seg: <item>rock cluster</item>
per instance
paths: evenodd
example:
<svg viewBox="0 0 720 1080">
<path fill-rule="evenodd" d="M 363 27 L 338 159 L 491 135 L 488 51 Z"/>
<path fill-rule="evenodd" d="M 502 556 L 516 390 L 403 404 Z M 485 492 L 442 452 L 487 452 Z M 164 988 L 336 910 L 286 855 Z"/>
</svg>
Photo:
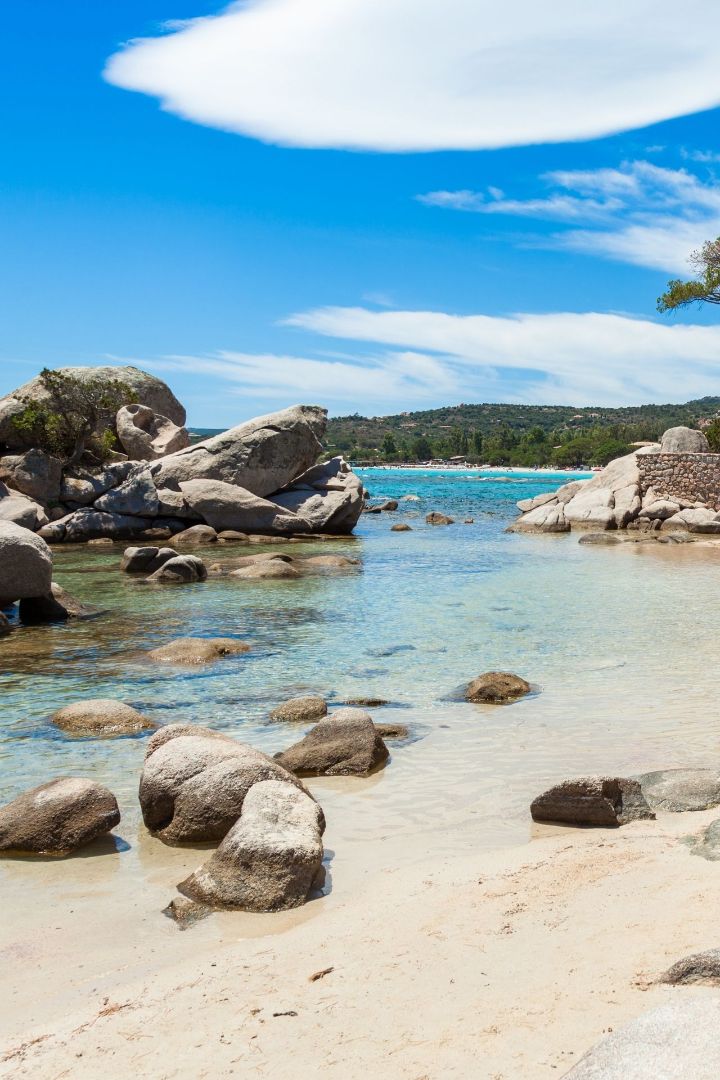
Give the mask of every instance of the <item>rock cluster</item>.
<svg viewBox="0 0 720 1080">
<path fill-rule="evenodd" d="M 517 503 L 522 516 L 509 527 L 512 532 L 562 533 L 575 529 L 603 530 L 633 529 L 651 532 L 678 532 L 720 534 L 720 455 L 710 454 L 707 440 L 701 432 L 686 428 L 674 428 L 666 432 L 661 443 L 644 446 L 636 452 L 614 460 L 592 479 L 572 481 L 558 489 Z"/>
<path fill-rule="evenodd" d="M 203 535 L 214 541 L 221 531 L 241 535 L 347 534 L 352 531 L 363 508 L 363 485 L 340 456 L 318 465 L 326 424 L 326 409 L 300 405 L 247 422 L 193 446 L 184 425 L 185 411 L 163 382 L 134 368 L 75 368 L 62 370 L 78 378 L 90 376 L 124 381 L 138 400 L 120 408 L 111 427 L 125 453 L 103 468 L 64 467 L 60 461 L 26 443 L 12 422 L 30 400 L 39 400 L 46 393 L 37 379 L 0 400 L 0 519 L 39 533 L 51 543 L 140 538 L 153 529 L 181 543 L 204 542 Z"/>
</svg>

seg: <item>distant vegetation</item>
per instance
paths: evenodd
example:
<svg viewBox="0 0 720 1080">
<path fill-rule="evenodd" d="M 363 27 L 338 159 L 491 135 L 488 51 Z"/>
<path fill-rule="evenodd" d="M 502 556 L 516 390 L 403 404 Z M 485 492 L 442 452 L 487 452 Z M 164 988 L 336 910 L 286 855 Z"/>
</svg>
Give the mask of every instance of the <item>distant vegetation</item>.
<svg viewBox="0 0 720 1080">
<path fill-rule="evenodd" d="M 712 446 L 720 451 L 720 397 L 707 397 L 680 405 L 653 405 L 619 408 L 583 408 L 490 404 L 466 405 L 366 419 L 358 414 L 330 419 L 325 444 L 329 455 L 342 453 L 354 463 L 419 462 L 457 457 L 478 464 L 532 466 L 553 465 L 560 467 L 600 466 L 632 450 L 632 443 L 657 440 L 667 428 L 680 425 L 704 428 Z"/>
</svg>

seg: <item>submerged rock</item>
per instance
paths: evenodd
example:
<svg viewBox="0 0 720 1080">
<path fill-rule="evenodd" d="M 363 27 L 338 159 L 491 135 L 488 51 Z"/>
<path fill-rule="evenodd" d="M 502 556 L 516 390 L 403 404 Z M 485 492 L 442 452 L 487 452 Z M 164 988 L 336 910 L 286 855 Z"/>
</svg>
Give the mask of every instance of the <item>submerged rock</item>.
<svg viewBox="0 0 720 1080">
<path fill-rule="evenodd" d="M 139 797 L 144 823 L 151 833 L 168 845 L 219 840 L 224 837 L 240 816 L 245 797 L 254 784 L 267 780 L 276 780 L 306 791 L 300 780 L 267 756 L 249 746 L 207 728 L 177 724 L 159 729 L 149 740 L 140 783 Z"/>
<path fill-rule="evenodd" d="M 146 730 L 154 730 L 157 725 L 135 709 L 120 701 L 109 699 L 90 699 L 68 705 L 55 712 L 50 719 L 53 724 L 67 734 L 87 737 L 134 735 Z"/>
<path fill-rule="evenodd" d="M 26 625 L 39 625 L 56 622 L 62 622 L 72 619 L 81 619 L 93 617 L 99 613 L 96 608 L 83 604 L 55 582 L 51 582 L 51 592 L 43 597 L 24 598 L 20 601 L 19 610 L 20 621 Z"/>
<path fill-rule="evenodd" d="M 290 699 L 272 710 L 269 720 L 281 722 L 316 722 L 327 715 L 327 705 L 324 699 L 318 696 L 308 696 Z"/>
<path fill-rule="evenodd" d="M 534 800 L 531 805 L 531 815 L 536 821 L 561 823 L 582 826 L 619 826 L 633 820 L 654 819 L 655 815 L 645 800 L 639 782 L 623 778 L 593 776 L 564 781 L 552 787 Z"/>
<path fill-rule="evenodd" d="M 426 523 L 432 525 L 449 525 L 454 523 L 454 519 L 446 515 L 439 512 L 431 512 L 426 515 Z"/>
<path fill-rule="evenodd" d="M 511 673 L 501 672 L 488 672 L 471 681 L 465 689 L 465 700 L 474 703 L 492 703 L 499 704 L 512 702 L 531 692 L 531 685 L 520 677 Z"/>
<path fill-rule="evenodd" d="M 403 724 L 390 722 L 380 723 L 375 722 L 375 728 L 379 735 L 385 740 L 401 740 L 410 737 L 410 730 L 408 726 Z"/>
<path fill-rule="evenodd" d="M 322 872 L 324 816 L 318 804 L 306 793 L 283 782 L 268 780 L 253 784 L 245 797 L 240 816 L 210 858 L 178 886 L 178 890 L 194 901 L 216 908 L 237 909 L 255 912 L 266 912 L 290 909 L 304 904 Z"/>
<path fill-rule="evenodd" d="M 178 533 L 173 536 L 173 545 L 204 545 L 216 542 L 218 537 L 215 529 L 207 524 L 199 524 L 190 527 Z"/>
<path fill-rule="evenodd" d="M 586 1054 L 567 1075 L 567 1080 L 716 1080 L 720 1073 L 720 1040 L 717 1035 L 720 1019 L 720 999 L 715 996 L 673 1001 L 643 1014 L 603 1039 Z"/>
<path fill-rule="evenodd" d="M 168 583 L 186 583 L 201 582 L 207 579 L 207 570 L 202 560 L 194 555 L 176 555 L 172 558 L 168 559 L 145 580 L 149 582 Z"/>
<path fill-rule="evenodd" d="M 0 521 L 0 608 L 8 603 L 28 597 L 46 596 L 51 591 L 52 569 L 52 555 L 46 542 L 26 529 L 7 521 Z"/>
<path fill-rule="evenodd" d="M 720 769 L 701 768 L 693 769 L 682 769 L 678 768 L 647 773 L 637 778 L 645 798 L 653 809 L 668 812 L 700 811 L 720 805 Z"/>
<path fill-rule="evenodd" d="M 700 984 L 714 986 L 720 986 L 720 949 L 717 948 L 686 957 L 672 965 L 660 978 L 659 982 L 674 985 Z"/>
<path fill-rule="evenodd" d="M 170 560 L 177 557 L 177 553 L 172 547 L 160 548 L 156 546 L 144 546 L 142 547 L 128 547 L 124 552 L 120 566 L 121 571 L 128 573 L 153 573 Z"/>
<path fill-rule="evenodd" d="M 234 638 L 212 638 L 186 637 L 176 639 L 164 645 L 151 650 L 146 654 L 149 659 L 165 663 L 185 665 L 193 665 L 210 663 L 229 656 L 244 654 L 250 651 L 251 645 Z"/>
<path fill-rule="evenodd" d="M 300 776 L 323 775 L 367 775 L 387 760 L 389 753 L 369 714 L 355 708 L 344 708 L 323 719 L 301 740 L 283 752 L 275 755 L 275 759 L 286 769 Z"/>
<path fill-rule="evenodd" d="M 231 571 L 230 576 L 237 578 L 249 580 L 292 579 L 296 579 L 301 576 L 298 570 L 291 564 L 283 560 L 272 559 L 253 563 L 241 568 Z"/>
<path fill-rule="evenodd" d="M 107 833 L 119 823 L 120 815 L 117 803 L 111 792 L 94 781 L 70 777 L 62 777 L 32 789 L 0 809 L 0 850 L 26 853 L 66 855 Z"/>
<path fill-rule="evenodd" d="M 391 526 L 391 531 L 398 532 L 403 532 L 412 531 L 411 527 L 407 524 L 403 523 L 397 523 Z"/>
</svg>

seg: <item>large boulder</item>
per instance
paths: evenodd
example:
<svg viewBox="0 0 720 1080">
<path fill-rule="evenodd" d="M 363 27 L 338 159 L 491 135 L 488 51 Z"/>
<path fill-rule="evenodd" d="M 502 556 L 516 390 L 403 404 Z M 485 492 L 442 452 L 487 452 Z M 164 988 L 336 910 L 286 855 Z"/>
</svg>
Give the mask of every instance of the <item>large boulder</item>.
<svg viewBox="0 0 720 1080">
<path fill-rule="evenodd" d="M 720 516 L 713 510 L 701 507 L 685 508 L 662 522 L 662 531 L 680 531 L 712 535 L 720 533 Z"/>
<path fill-rule="evenodd" d="M 215 908 L 236 909 L 255 912 L 267 912 L 295 908 L 305 903 L 315 883 L 322 879 L 322 870 L 324 817 L 318 804 L 306 793 L 283 782 L 268 780 L 253 784 L 245 797 L 240 816 L 210 858 L 178 886 L 179 891 L 193 900 Z"/>
<path fill-rule="evenodd" d="M 677 999 L 643 1014 L 601 1040 L 566 1075 L 568 1080 L 716 1080 L 720 1073 L 720 1040 L 717 1035 L 720 1024 L 720 998 L 703 996 L 689 999 Z"/>
<path fill-rule="evenodd" d="M 95 500 L 93 510 L 115 514 L 125 514 L 148 518 L 159 516 L 161 509 L 159 496 L 147 467 L 138 466 L 120 486 L 112 488 Z"/>
<path fill-rule="evenodd" d="M 121 407 L 116 416 L 116 428 L 118 438 L 125 452 L 132 461 L 150 461 L 186 448 L 190 445 L 189 434 L 184 426 L 179 426 L 167 417 L 160 415 L 145 405 L 134 404 Z"/>
<path fill-rule="evenodd" d="M 214 638 L 186 637 L 173 640 L 148 652 L 147 658 L 158 662 L 188 666 L 210 663 L 226 657 L 247 653 L 251 647 L 245 642 L 232 638 Z"/>
<path fill-rule="evenodd" d="M 65 706 L 54 713 L 50 719 L 53 724 L 68 735 L 83 737 L 110 737 L 125 735 L 134 735 L 147 730 L 153 730 L 158 726 L 137 710 L 120 701 L 109 699 L 88 699 Z"/>
<path fill-rule="evenodd" d="M 700 431 L 686 427 L 678 426 L 665 431 L 661 439 L 660 452 L 664 454 L 671 453 L 710 453 L 710 448 L 706 436 Z"/>
<path fill-rule="evenodd" d="M 8 603 L 27 597 L 38 597 L 47 595 L 51 591 L 52 573 L 52 557 L 49 547 L 40 537 L 13 523 L 0 520 L 0 607 Z"/>
<path fill-rule="evenodd" d="M 531 692 L 531 686 L 526 680 L 512 673 L 500 672 L 488 672 L 476 678 L 469 683 L 465 691 L 465 700 L 474 703 L 502 704 L 512 702 L 526 695 Z"/>
<path fill-rule="evenodd" d="M 62 373 L 81 380 L 98 378 L 121 382 L 127 385 L 136 401 L 146 406 L 180 426 L 184 425 L 186 417 L 185 410 L 163 381 L 132 366 L 117 367 L 99 366 L 95 367 L 71 367 L 59 369 Z M 48 394 L 38 376 L 0 400 L 0 444 L 12 449 L 26 450 L 32 445 L 25 434 L 16 430 L 12 420 L 25 409 L 27 401 L 35 402 L 47 400 Z"/>
<path fill-rule="evenodd" d="M 593 776 L 564 781 L 552 787 L 534 800 L 531 805 L 531 814 L 534 820 L 580 826 L 619 826 L 638 819 L 654 819 L 655 815 L 646 802 L 639 783 L 632 779 Z"/>
<path fill-rule="evenodd" d="M 65 470 L 60 490 L 60 501 L 74 509 L 92 504 L 96 499 L 112 488 L 120 486 L 137 467 L 133 462 L 124 461 L 108 465 L 96 471 L 92 471 L 76 467 L 71 471 Z"/>
<path fill-rule="evenodd" d="M 180 488 L 184 500 L 209 526 L 218 531 L 230 529 L 246 532 L 258 532 L 287 533 L 312 531 L 310 522 L 272 501 L 261 498 L 238 486 L 214 479 L 203 478 L 180 482 Z"/>
<path fill-rule="evenodd" d="M 161 548 L 149 545 L 137 547 L 129 547 L 124 551 L 120 566 L 121 571 L 131 574 L 143 572 L 147 574 L 153 573 L 168 561 L 176 557 L 178 553 L 172 548 Z"/>
<path fill-rule="evenodd" d="M 151 573 L 146 580 L 153 583 L 192 583 L 205 581 L 208 577 L 206 566 L 199 557 L 188 554 L 179 555 L 175 554 L 173 558 L 168 559 L 161 564 L 158 569 Z"/>
<path fill-rule="evenodd" d="M 70 777 L 62 777 L 28 791 L 0 809 L 0 851 L 61 855 L 66 855 L 108 832 L 120 822 L 120 815 L 115 797 L 105 788 L 92 780 Z"/>
<path fill-rule="evenodd" d="M 0 480 L 16 491 L 46 506 L 59 500 L 62 477 L 62 461 L 38 449 L 31 449 L 20 455 L 10 455 L 0 458 Z"/>
<path fill-rule="evenodd" d="M 350 533 L 357 523 L 363 508 L 363 487 L 361 481 L 342 457 L 335 457 L 326 463 L 317 465 L 295 480 L 293 484 L 283 492 L 272 496 L 272 501 L 308 523 L 308 532 Z"/>
<path fill-rule="evenodd" d="M 179 724 L 163 727 L 150 738 L 140 782 L 139 798 L 144 822 L 151 833 L 168 845 L 222 840 L 240 815 L 245 797 L 254 784 L 267 780 L 276 780 L 306 790 L 297 778 L 261 752 L 220 733 L 205 728 Z"/>
<path fill-rule="evenodd" d="M 12 523 L 30 531 L 35 531 L 47 524 L 48 518 L 42 506 L 34 500 L 7 487 L 0 481 L 0 522 L 4 521 Z"/>
<path fill-rule="evenodd" d="M 297 405 L 280 412 L 256 418 L 214 437 L 152 463 L 150 468 L 157 488 L 179 489 L 181 483 L 196 480 L 218 480 L 244 489 L 262 498 L 280 490 L 313 465 L 322 449 L 320 441 L 325 432 L 327 420 L 326 410 L 320 407 Z"/>
<path fill-rule="evenodd" d="M 323 719 L 302 739 L 287 750 L 275 755 L 275 759 L 286 769 L 298 775 L 306 776 L 319 775 L 367 775 L 387 760 L 389 753 L 369 714 L 358 708 L 343 708 Z"/>
<path fill-rule="evenodd" d="M 668 770 L 652 772 L 637 777 L 644 797 L 651 808 L 667 812 L 701 811 L 720 805 L 720 768 L 677 768 Z"/>
</svg>

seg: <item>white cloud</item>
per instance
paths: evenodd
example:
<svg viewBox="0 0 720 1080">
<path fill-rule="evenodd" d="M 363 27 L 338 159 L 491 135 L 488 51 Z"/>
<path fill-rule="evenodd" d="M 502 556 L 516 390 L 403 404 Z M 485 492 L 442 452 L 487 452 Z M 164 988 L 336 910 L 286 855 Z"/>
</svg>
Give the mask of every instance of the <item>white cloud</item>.
<svg viewBox="0 0 720 1080">
<path fill-rule="evenodd" d="M 720 66 L 717 62 L 720 10 L 716 0 L 684 0 L 680 28 L 676 0 L 606 0 L 602 3 L 524 0 L 502 5 L 493 0 L 249 0 L 241 0 L 214 17 L 195 19 L 160 37 L 133 41 L 109 60 L 104 76 L 115 85 L 159 97 L 164 109 L 196 122 L 286 145 L 353 148 L 391 151 L 486 148 L 592 138 L 713 107 L 720 102 Z"/>
<path fill-rule="evenodd" d="M 542 238 L 539 242 L 675 273 L 688 273 L 688 255 L 706 240 L 720 235 L 720 184 L 713 179 L 703 180 L 687 170 L 662 168 L 646 161 L 635 161 L 614 169 L 553 171 L 540 179 L 553 190 L 546 196 L 522 200 L 496 196 L 490 188 L 487 194 L 470 190 L 432 192 L 416 197 L 426 205 L 484 214 L 504 214 L 584 226 Z"/>
</svg>

